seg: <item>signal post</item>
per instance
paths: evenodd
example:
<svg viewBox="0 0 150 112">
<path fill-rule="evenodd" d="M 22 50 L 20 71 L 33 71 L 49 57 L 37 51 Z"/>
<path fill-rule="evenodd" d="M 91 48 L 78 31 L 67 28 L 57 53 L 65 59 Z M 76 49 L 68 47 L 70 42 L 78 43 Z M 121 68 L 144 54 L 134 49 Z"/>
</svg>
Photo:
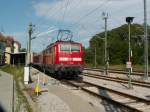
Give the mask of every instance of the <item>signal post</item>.
<svg viewBox="0 0 150 112">
<path fill-rule="evenodd" d="M 129 32 L 128 39 L 128 43 L 129 41 L 128 46 L 129 44 L 128 51 L 129 55 L 128 56 L 128 62 L 126 64 L 128 65 L 126 66 L 129 71 L 129 76 L 128 74 L 129 79 L 128 83 L 129 89 L 133 88 L 131 82 L 131 72 L 132 68 L 131 57 L 131 32 L 130 34 L 131 28 L 131 24 L 133 21 L 134 17 L 126 17 L 126 21 L 128 24 L 128 34 Z"/>
</svg>

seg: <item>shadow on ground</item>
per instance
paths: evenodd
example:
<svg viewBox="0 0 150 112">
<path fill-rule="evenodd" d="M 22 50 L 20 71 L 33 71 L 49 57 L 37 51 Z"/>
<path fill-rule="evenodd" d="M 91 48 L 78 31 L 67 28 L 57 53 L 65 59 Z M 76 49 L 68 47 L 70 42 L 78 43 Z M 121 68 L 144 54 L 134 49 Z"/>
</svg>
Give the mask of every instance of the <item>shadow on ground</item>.
<svg viewBox="0 0 150 112">
<path fill-rule="evenodd" d="M 4 108 L 3 108 L 1 104 L 0 105 L 0 112 L 6 112 Z"/>
<path fill-rule="evenodd" d="M 123 112 L 123 108 L 122 110 L 118 105 L 114 104 L 113 103 L 108 101 L 104 99 L 102 99 L 101 103 L 104 107 L 106 112 Z M 99 90 L 99 94 L 106 97 L 110 98 L 112 97 L 108 95 L 107 90 Z"/>
</svg>

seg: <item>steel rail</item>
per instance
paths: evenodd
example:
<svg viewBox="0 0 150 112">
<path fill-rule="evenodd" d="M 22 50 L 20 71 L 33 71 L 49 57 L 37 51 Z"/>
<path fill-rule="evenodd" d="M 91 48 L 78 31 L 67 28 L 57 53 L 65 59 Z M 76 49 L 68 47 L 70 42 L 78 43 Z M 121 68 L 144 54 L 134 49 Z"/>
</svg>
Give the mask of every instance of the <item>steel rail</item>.
<svg viewBox="0 0 150 112">
<path fill-rule="evenodd" d="M 122 70 L 112 69 L 108 69 L 108 72 L 113 73 L 124 74 L 128 74 L 128 72 Z M 104 69 L 92 68 L 84 68 L 84 70 L 89 70 L 93 71 L 104 72 Z M 133 71 L 131 74 L 134 75 L 140 75 L 140 76 L 145 74 L 142 72 Z M 150 75 L 150 72 L 149 73 Z"/>
<path fill-rule="evenodd" d="M 142 98 L 132 95 L 127 94 L 119 91 L 115 90 L 102 86 L 94 84 L 89 82 L 84 81 L 83 80 L 82 85 L 78 84 L 78 82 L 74 81 L 67 81 L 67 83 L 68 83 L 89 93 L 93 95 L 104 99 L 110 101 L 114 103 L 132 110 L 133 111 L 139 112 L 143 112 L 144 110 L 145 109 L 150 108 L 150 100 L 149 100 Z M 88 88 L 91 87 L 95 87 L 99 89 L 100 90 L 107 90 L 107 93 L 113 93 L 113 94 L 121 96 L 122 97 L 121 101 L 120 99 L 116 99 L 112 97 L 112 98 L 99 93 L 97 93 L 89 89 Z M 126 99 L 128 98 L 131 100 L 127 102 L 123 102 L 122 99 Z M 138 104 L 143 104 L 144 102 L 144 106 L 143 108 L 141 107 L 137 107 Z M 83 86 L 83 82 L 84 83 L 87 85 L 89 86 Z"/>
<path fill-rule="evenodd" d="M 86 74 L 83 74 L 83 76 L 86 76 L 99 79 L 111 81 L 122 83 L 128 83 L 128 80 L 126 79 L 116 77 L 106 76 L 93 74 L 89 73 L 91 74 L 88 73 L 84 73 Z M 132 81 L 131 83 L 134 85 L 143 87 L 150 88 L 150 83 L 148 82 L 146 82 L 133 80 Z"/>
<path fill-rule="evenodd" d="M 144 109 L 150 109 L 150 100 L 149 100 L 145 98 L 139 97 L 135 95 L 126 93 L 119 91 L 113 89 L 105 86 L 106 85 L 101 86 L 103 85 L 96 85 L 96 84 L 85 81 L 81 81 L 79 82 L 76 80 L 70 81 L 72 80 L 65 80 L 65 82 L 65 83 L 70 84 L 78 88 L 79 88 L 84 91 L 98 97 L 106 100 L 113 103 L 126 108 L 130 110 L 130 111 L 137 112 L 142 112 L 146 110 Z M 98 93 L 93 90 L 92 88 L 94 88 L 98 90 Z M 104 93 L 108 95 L 101 94 L 100 91 L 104 92 L 106 92 Z M 63 84 L 64 80 L 61 80 L 61 84 L 62 82 Z M 127 102 L 126 100 L 127 98 Z"/>
</svg>

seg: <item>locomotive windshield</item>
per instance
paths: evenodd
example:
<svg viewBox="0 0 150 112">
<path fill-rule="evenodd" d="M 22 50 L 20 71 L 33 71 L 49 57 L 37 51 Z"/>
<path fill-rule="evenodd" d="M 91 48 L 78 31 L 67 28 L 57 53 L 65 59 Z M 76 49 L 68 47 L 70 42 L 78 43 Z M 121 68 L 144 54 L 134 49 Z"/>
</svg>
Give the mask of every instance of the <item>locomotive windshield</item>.
<svg viewBox="0 0 150 112">
<path fill-rule="evenodd" d="M 71 51 L 74 52 L 75 51 L 76 52 L 80 52 L 80 46 L 78 45 L 71 45 Z"/>
<path fill-rule="evenodd" d="M 80 46 L 79 45 L 67 44 L 61 44 L 60 49 L 60 51 L 69 52 L 80 52 Z"/>
<path fill-rule="evenodd" d="M 68 44 L 61 44 L 60 51 L 70 52 L 70 45 Z"/>
</svg>

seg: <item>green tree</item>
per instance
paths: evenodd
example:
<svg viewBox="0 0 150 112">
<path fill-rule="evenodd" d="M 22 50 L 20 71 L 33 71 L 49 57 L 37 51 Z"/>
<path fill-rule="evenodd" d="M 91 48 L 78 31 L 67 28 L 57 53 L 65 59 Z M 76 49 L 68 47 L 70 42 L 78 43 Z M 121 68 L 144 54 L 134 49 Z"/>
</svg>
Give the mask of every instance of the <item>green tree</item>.
<svg viewBox="0 0 150 112">
<path fill-rule="evenodd" d="M 107 48 L 109 56 L 109 60 L 110 64 L 125 64 L 128 59 L 128 25 L 126 24 L 114 29 L 108 31 L 108 48 Z M 137 24 L 132 24 L 131 27 L 131 47 L 133 56 L 132 59 L 133 64 L 140 64 L 144 63 L 144 51 L 143 30 L 143 25 Z M 90 47 L 85 50 L 85 63 L 88 63 L 93 64 L 94 62 L 94 57 L 95 59 L 94 52 L 95 47 L 97 50 L 97 61 L 99 65 L 103 65 L 104 63 L 104 40 L 101 38 L 104 38 L 104 32 L 101 32 L 92 37 L 90 41 Z M 148 34 L 150 34 L 150 26 L 148 26 Z M 149 45 L 149 53 L 150 51 L 150 44 Z M 149 58 L 150 60 L 150 56 L 149 54 Z M 150 42 L 150 38 L 149 41 Z M 150 61 L 149 62 L 150 64 Z"/>
</svg>

